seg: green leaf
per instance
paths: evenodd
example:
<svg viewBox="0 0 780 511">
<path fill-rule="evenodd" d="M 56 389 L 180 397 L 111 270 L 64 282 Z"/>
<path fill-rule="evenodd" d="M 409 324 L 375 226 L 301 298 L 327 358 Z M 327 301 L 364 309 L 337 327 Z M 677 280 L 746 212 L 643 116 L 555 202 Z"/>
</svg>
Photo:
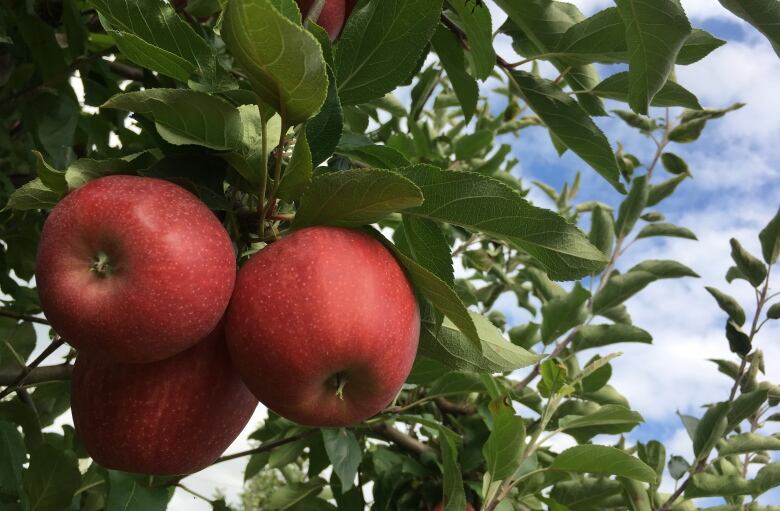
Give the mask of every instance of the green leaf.
<svg viewBox="0 0 780 511">
<path fill-rule="evenodd" d="M 229 49 L 246 73 L 259 98 L 278 112 L 286 125 L 292 126 L 303 122 L 318 113 L 324 102 L 328 91 L 328 79 L 321 46 L 313 35 L 302 27 L 297 16 L 292 20 L 279 11 L 271 0 L 231 0 L 223 13 L 222 34 Z"/>
<path fill-rule="evenodd" d="M 666 107 L 681 106 L 693 109 L 700 109 L 701 105 L 695 95 L 680 85 L 673 81 L 667 81 L 653 98 L 650 104 L 653 106 Z M 592 93 L 600 97 L 626 102 L 629 102 L 629 94 L 630 80 L 628 72 L 619 72 L 605 79 L 591 90 Z"/>
<path fill-rule="evenodd" d="M 461 472 L 458 460 L 459 451 L 462 445 L 462 440 L 455 432 L 436 421 L 425 419 L 418 416 L 399 416 L 399 420 L 421 424 L 438 432 L 438 440 L 442 461 L 441 467 L 442 471 L 442 498 L 446 505 L 446 511 L 465 509 L 467 504 Z"/>
<path fill-rule="evenodd" d="M 651 483 L 655 483 L 657 476 L 653 469 L 640 460 L 617 448 L 598 445 L 580 445 L 565 450 L 555 458 L 550 466 L 550 470 L 623 476 L 630 479 Z"/>
<path fill-rule="evenodd" d="M 685 174 L 690 174 L 689 168 L 686 162 L 681 158 L 675 154 L 670 152 L 662 153 L 661 160 L 664 167 L 668 172 L 676 175 Z"/>
<path fill-rule="evenodd" d="M 256 104 L 246 104 L 238 107 L 242 127 L 241 137 L 236 152 L 224 153 L 221 156 L 248 181 L 256 186 L 264 179 L 261 175 L 262 149 L 262 125 L 264 121 Z M 279 141 L 281 134 L 281 121 L 279 115 L 272 115 L 269 120 L 265 118 L 267 143 L 269 148 L 274 147 Z"/>
<path fill-rule="evenodd" d="M 611 211 L 600 206 L 596 206 L 592 212 L 591 217 L 591 230 L 589 236 L 589 241 L 606 255 L 611 255 L 614 246 L 615 236 L 614 237 L 615 227 L 614 220 Z"/>
<path fill-rule="evenodd" d="M 752 350 L 752 343 L 750 338 L 733 320 L 729 319 L 726 324 L 726 335 L 731 351 L 744 357 Z"/>
<path fill-rule="evenodd" d="M 648 196 L 648 189 L 647 176 L 643 175 L 637 177 L 633 180 L 631 188 L 628 194 L 619 207 L 619 212 L 615 227 L 615 231 L 618 238 L 625 238 L 631 231 L 641 215 L 647 202 Z"/>
<path fill-rule="evenodd" d="M 748 481 L 737 475 L 717 475 L 706 473 L 700 473 L 692 475 L 690 482 L 686 488 L 684 495 L 687 499 L 705 497 L 725 497 L 751 494 L 754 487 L 753 481 Z"/>
<path fill-rule="evenodd" d="M 170 495 L 166 487 L 161 486 L 153 487 L 145 485 L 142 481 L 148 478 L 117 471 L 109 470 L 108 475 L 109 483 L 108 500 L 106 506 L 106 511 L 165 511 Z"/>
<path fill-rule="evenodd" d="M 12 209 L 18 211 L 25 211 L 39 209 L 50 209 L 57 205 L 61 195 L 48 187 L 40 179 L 36 178 L 15 189 L 9 198 L 3 210 L 7 210 Z"/>
<path fill-rule="evenodd" d="M 348 157 L 352 160 L 356 160 L 374 168 L 392 169 L 411 165 L 409 161 L 402 153 L 388 146 L 378 145 L 366 145 L 364 146 L 349 146 L 345 147 L 341 146 L 338 149 L 338 153 Z"/>
<path fill-rule="evenodd" d="M 773 218 L 759 234 L 759 238 L 762 248 L 762 254 L 765 262 L 770 265 L 774 265 L 777 261 L 780 254 L 780 208 Z"/>
<path fill-rule="evenodd" d="M 676 189 L 689 175 L 681 174 L 662 182 L 657 185 L 651 185 L 649 189 L 648 198 L 646 206 L 651 207 L 656 205 L 666 198 L 670 196 Z"/>
<path fill-rule="evenodd" d="M 352 432 L 346 429 L 321 429 L 326 450 L 334 471 L 341 481 L 342 491 L 345 492 L 349 491 L 353 486 L 358 467 L 362 459 L 362 453 L 361 448 Z"/>
<path fill-rule="evenodd" d="M 400 250 L 434 274 L 449 286 L 454 288 L 454 274 L 450 247 L 439 225 L 433 221 L 402 215 L 403 227 L 395 232 L 402 236 L 401 243 L 396 243 Z"/>
<path fill-rule="evenodd" d="M 619 305 L 643 289 L 649 284 L 660 279 L 687 277 L 698 277 L 698 275 L 689 268 L 675 261 L 659 260 L 648 260 L 637 265 L 624 274 L 613 274 L 603 288 L 595 296 L 593 300 L 593 313 L 598 314 Z"/>
<path fill-rule="evenodd" d="M 502 373 L 529 366 L 539 361 L 541 357 L 507 341 L 496 327 L 485 317 L 471 312 L 472 319 L 479 333 L 480 347 L 478 348 L 446 318 L 438 330 L 433 323 L 423 322 L 420 341 L 419 354 L 435 360 L 455 370 L 484 373 Z"/>
<path fill-rule="evenodd" d="M 655 469 L 660 481 L 662 479 L 666 460 L 666 449 L 663 444 L 655 440 L 651 440 L 646 444 L 639 442 L 637 444 L 637 453 L 640 459 Z"/>
<path fill-rule="evenodd" d="M 704 288 L 711 294 L 718 304 L 721 309 L 728 314 L 731 319 L 738 325 L 740 326 L 744 325 L 746 318 L 744 310 L 734 298 L 716 288 L 708 286 Z"/>
<path fill-rule="evenodd" d="M 558 424 L 561 431 L 566 431 L 581 428 L 586 428 L 594 426 L 611 425 L 630 425 L 634 426 L 645 421 L 639 413 L 622 406 L 616 405 L 606 405 L 601 407 L 596 411 L 588 415 L 569 415 L 564 417 L 559 420 Z"/>
<path fill-rule="evenodd" d="M 739 17 L 751 24 L 769 40 L 778 56 L 780 56 L 780 8 L 775 0 L 719 0 L 720 4 Z"/>
<path fill-rule="evenodd" d="M 487 469 L 492 481 L 498 481 L 512 476 L 521 464 L 526 432 L 522 418 L 516 415 L 513 408 L 505 404 L 500 400 L 491 402 L 490 408 L 492 419 L 492 429 L 489 437 L 483 446 L 482 451 L 485 458 Z"/>
<path fill-rule="evenodd" d="M 650 133 L 656 128 L 656 124 L 654 120 L 648 117 L 628 111 L 618 110 L 611 111 L 614 113 L 630 126 L 638 129 L 643 132 Z"/>
<path fill-rule="evenodd" d="M 706 31 L 699 29 L 694 29 L 686 40 L 678 55 L 677 64 L 684 65 L 688 65 L 697 62 L 705 57 L 715 50 L 724 45 L 726 41 L 716 38 Z"/>
<path fill-rule="evenodd" d="M 238 110 L 225 100 L 202 92 L 180 89 L 148 89 L 143 91 L 118 94 L 108 100 L 102 107 L 129 111 L 149 116 L 155 121 L 160 135 L 168 142 L 176 145 L 195 144 L 218 150 L 238 149 L 242 136 L 241 117 Z"/>
<path fill-rule="evenodd" d="M 780 463 L 777 462 L 771 463 L 763 467 L 758 473 L 755 478 L 754 483 L 753 495 L 760 495 L 780 485 Z"/>
<path fill-rule="evenodd" d="M 731 249 L 731 256 L 739 270 L 747 277 L 749 282 L 755 287 L 760 286 L 767 277 L 767 267 L 757 258 L 748 252 L 735 238 L 730 239 Z"/>
<path fill-rule="evenodd" d="M 763 389 L 758 390 L 742 394 L 733 401 L 730 412 L 728 414 L 728 431 L 732 430 L 738 426 L 741 422 L 747 419 L 755 413 L 766 401 L 768 397 L 768 390 Z"/>
<path fill-rule="evenodd" d="M 659 236 L 680 238 L 693 240 L 697 240 L 696 235 L 690 230 L 686 228 L 667 223 L 654 223 L 643 226 L 636 238 L 640 239 Z"/>
<path fill-rule="evenodd" d="M 35 348 L 37 336 L 32 323 L 28 322 L 20 322 L 15 319 L 4 317 L 0 317 L 0 368 L 6 367 L 15 368 L 23 368 L 25 362 Z"/>
<path fill-rule="evenodd" d="M 585 18 L 577 7 L 570 3 L 555 1 L 518 2 L 511 0 L 497 0 L 496 3 L 509 15 L 509 21 L 504 25 L 511 27 L 506 32 L 513 38 L 515 51 L 525 56 L 531 57 L 554 52 L 565 33 L 571 27 Z M 576 91 L 586 91 L 594 87 L 599 81 L 598 73 L 593 65 L 574 66 L 564 60 L 552 58 L 549 60 L 563 76 L 563 81 Z M 602 103 L 598 98 L 589 93 L 577 93 L 578 101 L 589 114 L 601 116 L 607 115 Z"/>
<path fill-rule="evenodd" d="M 438 277 L 424 267 L 402 253 L 396 251 L 396 256 L 406 270 L 407 274 L 417 290 L 432 303 L 434 307 L 450 319 L 457 329 L 461 332 L 472 342 L 474 346 L 478 347 L 480 338 L 472 317 L 454 290 Z"/>
<path fill-rule="evenodd" d="M 653 99 L 662 88 L 672 72 L 679 52 L 692 30 L 691 26 L 679 2 L 672 0 L 617 0 L 618 11 L 623 19 L 626 29 L 626 38 L 629 54 L 629 104 L 635 112 L 646 115 Z"/>
<path fill-rule="evenodd" d="M 458 171 L 443 171 L 427 165 L 417 165 L 397 171 L 416 184 L 423 192 L 426 201 L 419 207 L 403 212 L 407 214 L 444 222 L 475 230 L 506 241 L 524 250 L 541 263 L 552 279 L 576 279 L 599 271 L 606 263 L 606 256 L 588 242 L 583 233 L 560 216 L 550 211 L 532 206 L 514 190 L 496 180 L 480 174 Z"/>
<path fill-rule="evenodd" d="M 494 133 L 488 130 L 480 130 L 473 133 L 465 135 L 457 140 L 454 145 L 456 156 L 458 160 L 468 160 L 479 156 L 492 148 Z"/>
<path fill-rule="evenodd" d="M 761 451 L 780 450 L 780 439 L 772 436 L 766 436 L 753 433 L 744 433 L 727 438 L 725 442 L 718 448 L 719 456 L 725 456 L 739 454 L 751 453 Z"/>
<path fill-rule="evenodd" d="M 767 313 L 767 318 L 770 319 L 777 320 L 775 319 L 780 319 L 780 303 L 776 303 L 774 304 L 768 308 Z"/>
<path fill-rule="evenodd" d="M 319 113 L 306 123 L 307 136 L 312 154 L 312 161 L 314 166 L 318 166 L 334 153 L 343 132 L 343 114 L 336 86 L 336 81 L 332 69 L 328 68 L 328 76 L 329 84 L 326 99 Z M 315 25 L 310 24 L 310 28 Z"/>
<path fill-rule="evenodd" d="M 567 506 L 569 510 L 591 509 L 596 510 L 604 509 L 608 502 L 615 497 L 619 497 L 621 506 L 624 501 L 621 494 L 622 488 L 621 483 L 615 480 L 601 477 L 597 478 L 583 477 L 570 480 L 564 480 L 554 485 L 550 494 L 556 501 Z"/>
<path fill-rule="evenodd" d="M 623 487 L 625 497 L 631 511 L 654 511 L 647 488 L 644 484 L 633 480 L 620 477 L 622 478 L 618 478 Z"/>
<path fill-rule="evenodd" d="M 693 450 L 697 460 L 706 458 L 719 440 L 724 436 L 727 430 L 728 422 L 728 414 L 732 403 L 726 402 L 722 402 L 709 407 L 699 422 L 693 440 Z"/>
<path fill-rule="evenodd" d="M 690 464 L 681 456 L 674 455 L 670 457 L 668 465 L 668 469 L 671 477 L 676 481 L 678 481 L 687 474 L 690 468 Z"/>
<path fill-rule="evenodd" d="M 389 214 L 422 204 L 423 196 L 420 190 L 414 183 L 402 176 L 386 170 L 372 169 L 360 169 L 319 175 L 313 181 L 302 197 L 300 207 L 297 212 L 293 227 L 300 228 L 312 225 L 331 225 L 345 227 L 356 227 L 370 224 L 380 220 Z"/>
<path fill-rule="evenodd" d="M 304 192 L 311 182 L 312 178 L 312 154 L 307 139 L 307 132 L 305 124 L 299 131 L 297 140 L 292 155 L 290 162 L 287 167 L 282 178 L 278 192 L 278 196 L 287 202 L 291 202 L 299 198 Z"/>
<path fill-rule="evenodd" d="M 539 116 L 548 128 L 553 133 L 568 147 L 592 167 L 620 192 L 624 192 L 624 187 L 620 182 L 620 175 L 612 148 L 604 134 L 577 102 L 553 83 L 523 71 L 512 71 L 512 76 L 526 102 Z"/>
<path fill-rule="evenodd" d="M 417 67 L 418 60 L 437 27 L 442 7 L 442 0 L 385 0 L 363 4 L 353 12 L 341 36 L 336 49 L 335 62 L 339 93 L 342 103 L 346 105 L 353 105 L 380 98 L 407 80 Z"/>
<path fill-rule="evenodd" d="M 22 487 L 22 476 L 23 466 L 26 461 L 26 455 L 25 448 L 22 437 L 18 430 L 16 425 L 5 421 L 0 421 L 0 500 L 4 501 L 8 498 L 13 501 L 19 494 Z"/>
<path fill-rule="evenodd" d="M 542 306 L 542 314 L 543 318 L 541 328 L 542 341 L 548 344 L 570 329 L 583 323 L 588 315 L 586 303 L 590 297 L 590 292 L 583 288 L 580 283 L 576 283 L 571 293 L 555 297 Z"/>
<path fill-rule="evenodd" d="M 476 77 L 481 80 L 486 80 L 494 69 L 496 61 L 496 55 L 493 45 L 493 31 L 490 10 L 484 6 L 474 9 L 473 0 L 449 0 L 448 4 L 454 9 L 458 16 L 462 28 L 465 32 Z"/>
<path fill-rule="evenodd" d="M 29 467 L 23 474 L 23 486 L 29 500 L 29 511 L 59 511 L 68 507 L 81 480 L 81 475 L 78 469 L 78 460 L 72 452 L 61 450 L 47 443 L 41 443 L 31 449 Z"/>
<path fill-rule="evenodd" d="M 96 0 L 91 3 L 100 12 L 101 21 L 123 54 L 129 59 L 141 66 L 182 81 L 186 81 L 191 78 L 209 91 L 222 90 L 228 88 L 235 88 L 235 84 L 228 73 L 218 65 L 216 53 L 168 3 L 160 0 L 142 0 L 131 2 L 124 2 L 116 0 Z"/>
<path fill-rule="evenodd" d="M 33 150 L 32 152 L 36 159 L 36 174 L 43 184 L 50 189 L 59 193 L 67 192 L 68 186 L 65 176 L 65 172 L 55 169 L 46 162 L 43 156 L 40 152 Z"/>
<path fill-rule="evenodd" d="M 292 508 L 296 504 L 304 500 L 308 497 L 318 494 L 327 483 L 321 478 L 318 477 L 302 483 L 293 483 L 283 486 L 274 492 L 268 502 L 268 510 L 280 511 Z"/>
</svg>

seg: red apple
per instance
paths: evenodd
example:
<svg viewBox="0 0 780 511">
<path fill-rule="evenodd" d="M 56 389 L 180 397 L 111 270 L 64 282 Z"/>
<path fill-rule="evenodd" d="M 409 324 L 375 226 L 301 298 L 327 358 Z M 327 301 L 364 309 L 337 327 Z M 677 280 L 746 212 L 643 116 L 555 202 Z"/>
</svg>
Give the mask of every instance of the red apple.
<svg viewBox="0 0 780 511">
<path fill-rule="evenodd" d="M 317 24 L 324 28 L 328 33 L 331 40 L 337 39 L 356 4 L 358 0 L 326 0 L 321 12 L 317 20 Z M 300 9 L 303 17 L 306 18 L 310 10 L 317 0 L 297 0 Z"/>
<path fill-rule="evenodd" d="M 53 210 L 44 225 L 38 251 L 36 277 L 42 309 L 56 331 L 77 349 L 123 362 L 150 362 L 174 355 L 192 346 L 214 329 L 228 304 L 235 280 L 236 267 L 234 251 L 228 235 L 214 214 L 190 192 L 167 181 L 133 176 L 110 176 L 93 181 L 65 197 Z"/>
<path fill-rule="evenodd" d="M 348 229 L 329 227 L 312 227 L 295 232 L 258 253 L 240 270 L 227 315 L 226 333 L 230 352 L 239 374 L 261 402 L 280 415 L 304 425 L 326 427 L 345 426 L 355 424 L 377 413 L 393 400 L 409 373 L 416 354 L 420 328 L 420 316 L 413 290 L 402 269 L 387 248 L 368 234 Z"/>
<path fill-rule="evenodd" d="M 79 354 L 74 368 L 71 393 L 73 419 L 77 432 L 90 456 L 103 467 L 130 472 L 157 475 L 181 475 L 196 472 L 211 464 L 236 438 L 247 423 L 258 403 L 233 370 L 224 341 L 224 331 L 221 323 L 214 332 L 194 347 L 171 358 L 147 364 L 129 364 L 117 363 L 85 353 Z"/>
<path fill-rule="evenodd" d="M 444 503 L 440 503 L 434 507 L 432 511 L 444 511 Z M 465 510 L 466 511 L 475 511 L 472 505 L 468 503 L 467 504 Z"/>
</svg>

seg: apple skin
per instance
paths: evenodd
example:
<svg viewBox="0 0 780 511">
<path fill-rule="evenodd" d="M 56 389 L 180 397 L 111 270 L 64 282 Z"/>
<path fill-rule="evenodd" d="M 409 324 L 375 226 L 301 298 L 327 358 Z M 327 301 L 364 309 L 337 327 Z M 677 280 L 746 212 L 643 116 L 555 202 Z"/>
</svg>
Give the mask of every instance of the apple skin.
<svg viewBox="0 0 780 511">
<path fill-rule="evenodd" d="M 410 372 L 416 353 L 420 329 L 420 315 L 412 287 L 392 254 L 383 244 L 366 233 L 337 227 L 311 227 L 295 232 L 254 255 L 239 272 L 235 290 L 227 313 L 226 336 L 234 365 L 244 381 L 263 404 L 283 417 L 304 425 L 320 427 L 338 427 L 356 424 L 379 412 L 394 399 Z M 339 397 L 337 379 L 343 383 L 343 393 Z"/>
<path fill-rule="evenodd" d="M 56 331 L 78 350 L 124 362 L 151 362 L 175 355 L 194 345 L 213 330 L 224 313 L 234 286 L 236 271 L 235 254 L 229 236 L 214 214 L 190 192 L 168 181 L 134 176 L 110 176 L 95 180 L 69 194 L 52 211 L 43 227 L 36 264 L 36 278 L 42 309 Z M 100 253 L 107 257 L 108 270 L 102 273 L 95 270 Z"/>
<path fill-rule="evenodd" d="M 444 511 L 444 503 L 440 503 L 434 507 L 432 511 Z M 474 507 L 469 503 L 467 503 L 465 510 L 466 511 L 475 511 Z"/>
<path fill-rule="evenodd" d="M 343 28 L 358 0 L 326 0 L 317 22 L 317 24 L 324 28 L 328 33 L 331 40 L 332 41 L 338 38 Z M 299 7 L 304 18 L 317 0 L 297 0 Z"/>
<path fill-rule="evenodd" d="M 208 337 L 190 349 L 171 358 L 147 364 L 123 364 L 82 353 L 78 355 L 73 372 L 71 388 L 72 412 L 75 428 L 87 451 L 98 464 L 106 468 L 152 475 L 180 475 L 194 473 L 212 464 L 243 430 L 257 405 L 257 401 L 234 371 L 224 341 L 224 331 L 221 324 Z"/>
</svg>

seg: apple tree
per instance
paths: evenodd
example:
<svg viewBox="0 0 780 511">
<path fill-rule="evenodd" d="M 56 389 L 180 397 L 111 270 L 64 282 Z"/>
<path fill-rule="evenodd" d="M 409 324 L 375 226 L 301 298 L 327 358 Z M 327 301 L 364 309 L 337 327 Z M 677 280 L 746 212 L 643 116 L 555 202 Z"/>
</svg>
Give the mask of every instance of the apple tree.
<svg viewBox="0 0 780 511">
<path fill-rule="evenodd" d="M 752 255 L 737 239 L 730 240 L 734 264 L 721 287 L 707 289 L 724 315 L 723 341 L 734 355 L 712 366 L 732 381 L 729 393 L 694 416 L 681 416 L 695 455 L 686 459 L 657 441 L 633 442 L 626 437 L 645 420 L 610 381 L 619 343 L 642 343 L 652 351 L 652 333 L 633 323 L 625 302 L 659 279 L 696 279 L 696 271 L 674 260 L 645 260 L 627 269 L 620 258 L 658 236 L 697 240 L 693 230 L 664 221 L 664 201 L 691 182 L 692 171 L 674 148 L 706 136 L 706 126 L 743 105 L 704 105 L 675 78 L 675 66 L 693 66 L 726 42 L 692 26 L 678 0 L 622 0 L 588 17 L 572 3 L 544 0 L 10 0 L 0 3 L 0 411 L 0 510 L 164 510 L 175 492 L 189 492 L 215 510 L 233 509 L 238 503 L 192 490 L 186 477 L 207 465 L 245 459 L 244 510 L 634 510 L 772 510 L 759 497 L 780 484 L 780 464 L 772 460 L 780 440 L 763 428 L 779 418 L 780 386 L 766 380 L 760 329 L 780 316 L 769 278 L 780 254 L 780 212 L 758 234 L 762 253 Z M 611 190 L 610 201 L 580 201 L 580 174 L 560 187 L 525 181 L 513 172 L 523 155 L 512 143 L 529 130 L 544 130 L 558 153 L 572 153 Z M 125 245 L 135 266 L 100 256 L 86 268 L 91 279 L 64 296 L 50 292 L 70 263 L 67 247 L 93 228 L 61 220 L 72 210 L 89 211 L 90 227 L 112 226 L 112 243 Z M 780 48 L 778 0 L 719 0 Z M 631 155 L 599 129 L 597 118 L 615 115 L 646 139 L 646 152 Z M 105 308 L 96 288 L 131 267 L 148 277 Z M 270 409 L 244 451 L 223 453 L 256 406 L 256 397 Z M 342 339 L 371 369 L 358 377 L 332 362 Z M 756 304 L 740 304 L 725 287 L 737 279 L 755 288 Z M 143 434 L 121 442 L 107 440 L 127 426 L 119 416 L 143 425 Z M 318 379 L 321 366 L 334 371 L 312 396 L 289 390 Z M 190 308 L 162 284 L 190 288 L 188 298 L 215 307 Z M 142 219 L 159 234 L 138 236 L 137 211 L 155 202 Z M 179 449 L 155 450 L 157 435 L 179 437 Z M 554 211 L 529 201 L 532 185 L 550 198 Z M 523 309 L 524 324 L 509 324 L 502 307 Z M 571 448 L 555 448 L 559 434 L 573 439 Z M 299 335 L 317 328 L 339 335 Z M 150 355 L 142 346 L 168 343 Z"/>
</svg>

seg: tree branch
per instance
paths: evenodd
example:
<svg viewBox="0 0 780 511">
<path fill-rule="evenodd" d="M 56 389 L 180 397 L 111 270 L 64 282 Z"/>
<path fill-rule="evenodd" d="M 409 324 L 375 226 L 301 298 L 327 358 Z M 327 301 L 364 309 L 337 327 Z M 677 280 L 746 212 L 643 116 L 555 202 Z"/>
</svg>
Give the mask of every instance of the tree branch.
<svg viewBox="0 0 780 511">
<path fill-rule="evenodd" d="M 35 360 L 20 372 L 13 382 L 6 387 L 0 394 L 0 400 L 23 385 L 33 369 L 39 366 L 44 360 L 58 349 L 64 344 L 64 340 L 60 336 L 55 336 L 53 340 Z"/>
<path fill-rule="evenodd" d="M 23 383 L 27 385 L 33 385 L 48 382 L 70 380 L 72 374 L 73 366 L 69 364 L 63 364 L 59 365 L 38 367 L 28 371 Z M 0 385 L 14 385 L 17 380 L 24 374 L 25 369 L 8 368 L 0 368 Z"/>
<path fill-rule="evenodd" d="M 115 61 L 105 61 L 108 65 L 109 68 L 114 74 L 132 81 L 142 81 L 144 78 L 144 73 L 143 69 L 127 64 Z"/>
<path fill-rule="evenodd" d="M 370 429 L 373 433 L 383 439 L 393 443 L 404 449 L 413 453 L 420 454 L 434 450 L 430 446 L 414 438 L 385 423 L 371 425 Z"/>
<path fill-rule="evenodd" d="M 7 317 L 19 320 L 46 325 L 50 325 L 49 321 L 44 318 L 39 317 L 27 314 L 20 313 L 13 311 L 2 309 L 0 309 L 0 316 Z"/>
<path fill-rule="evenodd" d="M 472 415 L 476 413 L 477 409 L 475 405 L 468 403 L 460 403 L 451 401 L 445 398 L 436 398 L 434 401 L 439 409 L 444 413 L 455 415 Z"/>
<path fill-rule="evenodd" d="M 212 465 L 251 455 L 270 451 L 276 448 L 300 440 L 319 430 L 313 429 L 303 433 L 288 437 L 283 439 L 267 442 L 255 448 L 240 452 L 223 456 L 217 459 Z"/>
</svg>

